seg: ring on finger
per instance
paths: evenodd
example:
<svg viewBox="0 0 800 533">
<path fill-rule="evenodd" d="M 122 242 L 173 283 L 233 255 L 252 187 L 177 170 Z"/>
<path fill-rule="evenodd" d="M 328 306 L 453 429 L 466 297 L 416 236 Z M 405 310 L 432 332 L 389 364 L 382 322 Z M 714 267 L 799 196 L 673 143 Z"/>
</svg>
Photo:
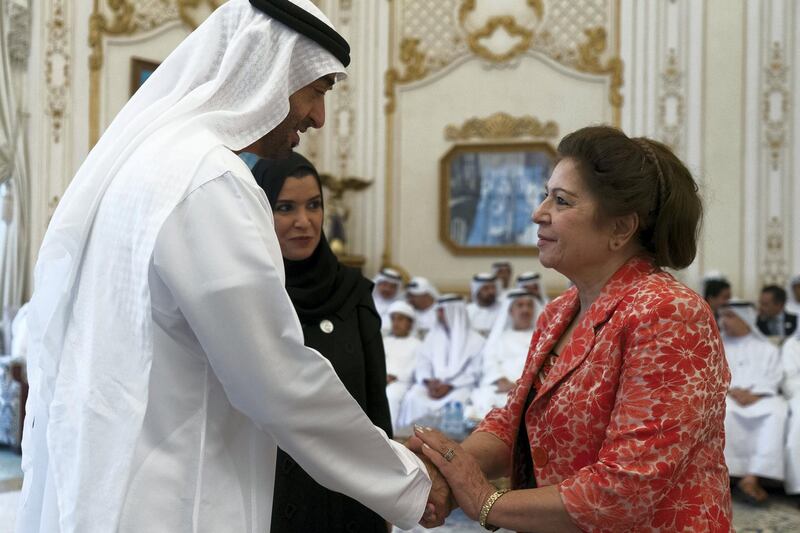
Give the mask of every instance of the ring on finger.
<svg viewBox="0 0 800 533">
<path fill-rule="evenodd" d="M 455 455 L 455 450 L 451 448 L 450 447 L 447 451 L 442 454 L 443 457 L 446 461 L 450 462 L 454 459 Z"/>
</svg>

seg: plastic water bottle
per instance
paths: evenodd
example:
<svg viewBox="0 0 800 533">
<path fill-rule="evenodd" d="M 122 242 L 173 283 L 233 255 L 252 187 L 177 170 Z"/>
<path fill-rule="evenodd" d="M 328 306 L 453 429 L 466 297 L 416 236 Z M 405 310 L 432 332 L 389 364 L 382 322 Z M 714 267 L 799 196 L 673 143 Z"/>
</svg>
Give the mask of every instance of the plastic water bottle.
<svg viewBox="0 0 800 533">
<path fill-rule="evenodd" d="M 442 423 L 441 428 L 444 433 L 451 437 L 459 438 L 463 432 L 463 406 L 461 402 L 449 402 L 443 406 L 442 413 Z"/>
<path fill-rule="evenodd" d="M 464 408 L 462 403 L 456 400 L 453 404 L 451 415 L 452 417 L 452 425 L 451 434 L 459 439 L 463 438 L 464 426 Z"/>
</svg>

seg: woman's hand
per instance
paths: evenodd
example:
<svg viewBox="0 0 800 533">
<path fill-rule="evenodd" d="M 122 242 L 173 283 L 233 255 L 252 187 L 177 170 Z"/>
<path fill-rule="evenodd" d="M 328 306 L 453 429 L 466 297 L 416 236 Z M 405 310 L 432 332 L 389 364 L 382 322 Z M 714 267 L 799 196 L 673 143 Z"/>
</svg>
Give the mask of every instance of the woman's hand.
<svg viewBox="0 0 800 533">
<path fill-rule="evenodd" d="M 462 449 L 458 444 L 452 441 L 436 430 L 415 427 L 415 434 L 422 442 L 422 453 L 439 469 L 446 479 L 456 501 L 470 519 L 477 520 L 482 506 L 486 500 L 496 489 L 484 476 L 476 460 Z"/>
</svg>

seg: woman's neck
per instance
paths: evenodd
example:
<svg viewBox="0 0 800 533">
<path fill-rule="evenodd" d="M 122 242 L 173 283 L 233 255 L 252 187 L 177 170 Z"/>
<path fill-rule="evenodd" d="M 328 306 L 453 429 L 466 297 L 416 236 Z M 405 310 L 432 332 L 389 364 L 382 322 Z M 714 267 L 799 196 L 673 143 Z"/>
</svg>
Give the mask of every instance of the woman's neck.
<svg viewBox="0 0 800 533">
<path fill-rule="evenodd" d="M 570 278 L 578 290 L 580 305 L 579 315 L 584 315 L 599 296 L 607 282 L 617 271 L 621 267 L 633 257 L 638 254 L 641 250 L 632 250 L 627 253 L 616 255 L 610 260 L 603 264 L 588 270 L 585 275 L 575 276 L 574 278 Z"/>
</svg>

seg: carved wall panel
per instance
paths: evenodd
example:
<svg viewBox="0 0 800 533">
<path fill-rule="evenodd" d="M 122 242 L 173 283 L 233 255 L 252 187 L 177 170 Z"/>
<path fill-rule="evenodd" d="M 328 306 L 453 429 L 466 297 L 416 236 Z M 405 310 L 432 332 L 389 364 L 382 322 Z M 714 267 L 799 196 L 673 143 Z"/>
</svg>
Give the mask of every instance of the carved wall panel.
<svg viewBox="0 0 800 533">
<path fill-rule="evenodd" d="M 53 0 L 52 9 L 47 25 L 47 29 L 45 61 L 45 77 L 47 89 L 47 113 L 51 120 L 52 136 L 53 143 L 59 143 L 61 139 L 61 133 L 64 117 L 67 112 L 68 96 L 71 80 L 71 73 L 70 34 L 68 21 L 67 4 L 66 0 Z"/>
<path fill-rule="evenodd" d="M 703 188 L 704 173 L 703 148 L 703 93 L 705 2 L 695 2 L 691 0 L 674 0 L 667 2 L 624 2 L 622 8 L 622 36 L 621 55 L 625 68 L 624 76 L 629 82 L 626 86 L 622 122 L 623 131 L 632 136 L 645 136 L 656 139 L 670 146 L 687 165 Z M 697 286 L 704 270 L 703 235 L 701 241 L 698 256 L 693 265 L 679 275 L 688 285 Z"/>
<path fill-rule="evenodd" d="M 775 283 L 782 285 L 800 268 L 797 239 L 800 234 L 800 216 L 796 207 L 800 161 L 790 148 L 797 137 L 797 114 L 792 115 L 798 89 L 797 62 L 800 58 L 795 40 L 798 23 L 798 9 L 795 2 L 780 0 L 750 1 L 746 5 L 746 78 L 744 120 L 745 147 L 743 160 L 744 182 L 744 219 L 749 222 L 743 226 L 744 238 L 743 268 L 746 293 L 757 294 L 762 284 Z"/>
</svg>

